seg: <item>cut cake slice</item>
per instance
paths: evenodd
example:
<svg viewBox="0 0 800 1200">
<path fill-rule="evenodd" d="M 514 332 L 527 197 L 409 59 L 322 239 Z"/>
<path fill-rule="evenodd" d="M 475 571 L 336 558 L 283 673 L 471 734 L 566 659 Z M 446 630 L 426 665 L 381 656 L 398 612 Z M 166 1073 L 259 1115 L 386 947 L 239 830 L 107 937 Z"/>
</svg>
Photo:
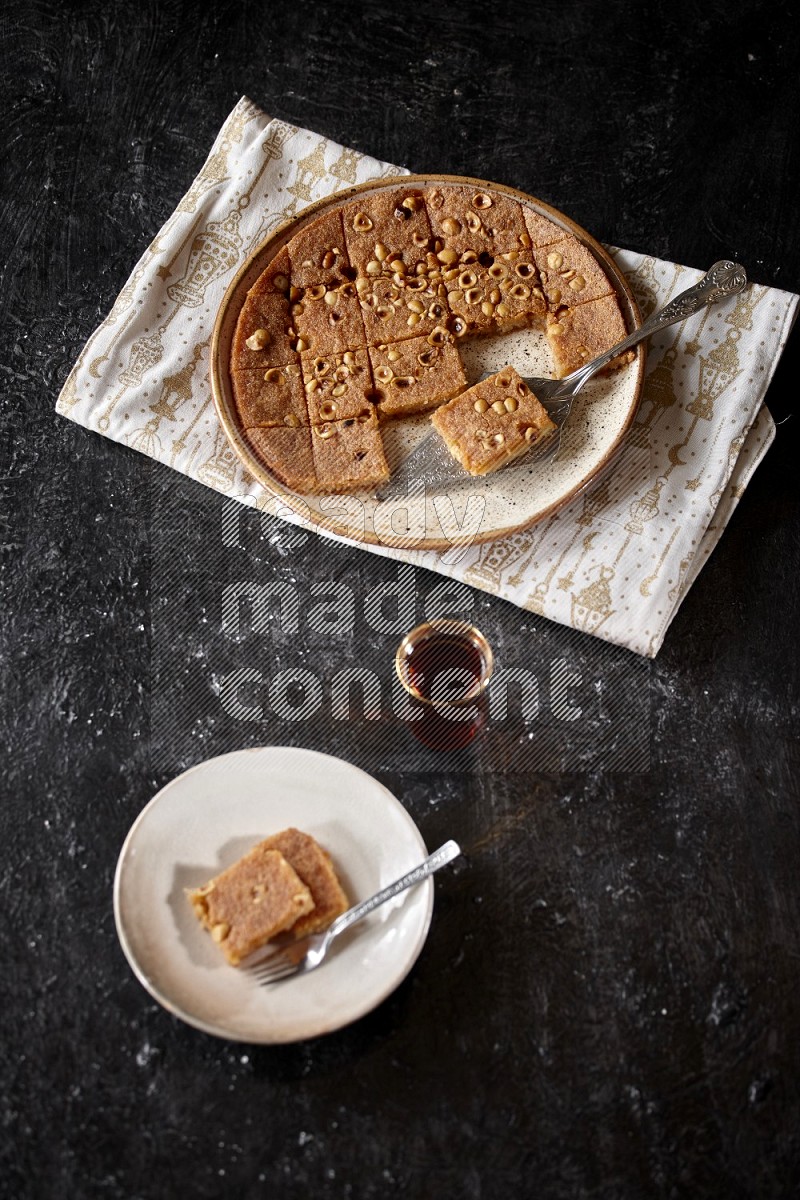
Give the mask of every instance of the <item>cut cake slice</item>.
<svg viewBox="0 0 800 1200">
<path fill-rule="evenodd" d="M 326 929 L 336 917 L 348 908 L 348 900 L 334 869 L 330 856 L 312 836 L 292 827 L 266 839 L 261 846 L 281 853 L 310 891 L 314 904 L 313 911 L 299 918 L 289 931 L 292 936 L 299 937 Z"/>
<path fill-rule="evenodd" d="M 267 426 L 245 429 L 243 435 L 250 448 L 275 476 L 290 489 L 300 493 L 310 493 L 316 490 L 316 478 L 309 425 L 290 427 L 283 426 Z"/>
<path fill-rule="evenodd" d="M 314 903 L 311 891 L 280 851 L 260 843 L 241 859 L 199 888 L 188 891 L 188 898 L 198 918 L 224 953 L 228 962 L 235 967 L 244 958 L 265 945 L 271 938 L 295 925 L 297 921 L 313 911 Z"/>
<path fill-rule="evenodd" d="M 545 332 L 554 358 L 556 378 L 562 378 L 615 345 L 626 336 L 626 327 L 615 295 L 608 295 L 589 302 L 558 310 L 548 316 Z M 634 351 L 629 351 L 614 360 L 605 369 L 606 373 L 633 359 Z"/>
<path fill-rule="evenodd" d="M 384 418 L 411 414 L 434 408 L 464 389 L 467 382 L 457 349 L 449 336 L 439 344 L 433 344 L 424 336 L 394 343 L 370 347 L 369 354 L 372 366 L 378 414 Z"/>
<path fill-rule="evenodd" d="M 311 434 L 312 451 L 318 491 L 337 492 L 371 488 L 390 477 L 376 415 L 373 411 L 367 415 L 359 418 L 334 421 L 312 427 Z"/>
<path fill-rule="evenodd" d="M 314 354 L 310 352 L 301 355 L 303 382 L 310 421 L 314 425 L 366 415 L 373 411 L 372 388 L 372 376 L 366 348 L 360 347 L 340 353 Z"/>
<path fill-rule="evenodd" d="M 259 369 L 235 370 L 231 372 L 232 387 L 236 408 L 243 428 L 272 425 L 284 425 L 295 427 L 308 424 L 309 420 L 299 364 L 293 363 L 282 367 L 270 367 L 266 371 Z"/>
<path fill-rule="evenodd" d="M 509 366 L 464 392 L 436 411 L 431 418 L 432 425 L 442 437 L 453 457 L 473 475 L 486 475 L 525 452 L 532 444 L 554 431 L 556 427 L 539 401 L 514 369 Z"/>
</svg>

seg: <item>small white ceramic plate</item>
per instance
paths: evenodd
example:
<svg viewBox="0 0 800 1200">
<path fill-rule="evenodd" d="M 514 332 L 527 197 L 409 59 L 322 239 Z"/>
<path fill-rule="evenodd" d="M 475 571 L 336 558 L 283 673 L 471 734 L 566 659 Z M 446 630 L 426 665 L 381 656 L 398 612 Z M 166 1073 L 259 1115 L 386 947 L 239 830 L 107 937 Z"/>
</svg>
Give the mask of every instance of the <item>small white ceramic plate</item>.
<svg viewBox="0 0 800 1200">
<path fill-rule="evenodd" d="M 229 966 L 195 916 L 183 890 L 198 886 L 234 862 L 259 840 L 292 825 L 313 835 L 328 851 L 351 902 L 369 897 L 422 861 L 428 854 L 418 829 L 399 801 L 377 781 L 349 763 L 308 749 L 268 747 L 233 752 L 201 763 L 170 782 L 144 808 L 126 838 L 118 861 L 114 889 L 115 920 L 122 948 L 137 978 L 160 1004 L 187 1023 L 216 1036 L 253 1043 L 286 1043 L 334 1031 L 369 1012 L 394 990 L 409 972 L 424 944 L 432 915 L 433 885 L 431 878 L 382 906 L 342 939 L 329 961 L 312 973 L 265 988 L 258 988 L 244 971 Z"/>
</svg>

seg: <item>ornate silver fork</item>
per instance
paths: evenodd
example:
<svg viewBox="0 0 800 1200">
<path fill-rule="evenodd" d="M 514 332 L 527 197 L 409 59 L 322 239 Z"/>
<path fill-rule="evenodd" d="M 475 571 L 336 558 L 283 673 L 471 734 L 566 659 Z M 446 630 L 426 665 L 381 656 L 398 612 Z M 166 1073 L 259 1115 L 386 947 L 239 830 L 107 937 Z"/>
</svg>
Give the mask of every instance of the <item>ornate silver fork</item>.
<svg viewBox="0 0 800 1200">
<path fill-rule="evenodd" d="M 714 264 L 700 281 L 673 299 L 664 307 L 645 321 L 640 328 L 588 363 L 561 379 L 526 378 L 526 383 L 545 407 L 557 428 L 549 437 L 533 445 L 531 449 L 502 468 L 503 472 L 524 468 L 552 459 L 560 449 L 562 432 L 575 398 L 588 380 L 620 355 L 664 328 L 687 318 L 703 308 L 740 292 L 747 284 L 746 270 L 739 264 L 726 259 Z M 375 494 L 378 500 L 392 499 L 423 489 L 434 491 L 456 484 L 483 483 L 484 477 L 472 477 L 450 454 L 441 438 L 435 433 L 430 433 L 400 465 L 390 480 L 377 489 Z"/>
<path fill-rule="evenodd" d="M 301 938 L 275 950 L 265 959 L 261 959 L 246 967 L 260 986 L 267 985 L 316 969 L 325 959 L 333 942 L 339 935 L 387 901 L 431 875 L 461 854 L 460 846 L 451 839 L 433 853 L 418 866 L 368 899 L 352 907 L 336 919 L 325 932 Z"/>
</svg>

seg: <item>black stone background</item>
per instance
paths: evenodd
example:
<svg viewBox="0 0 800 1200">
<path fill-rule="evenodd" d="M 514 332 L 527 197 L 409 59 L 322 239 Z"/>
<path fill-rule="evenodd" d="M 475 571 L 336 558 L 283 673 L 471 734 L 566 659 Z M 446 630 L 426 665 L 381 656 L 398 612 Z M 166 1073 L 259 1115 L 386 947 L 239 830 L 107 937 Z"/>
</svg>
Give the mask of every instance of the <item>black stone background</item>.
<svg viewBox="0 0 800 1200">
<path fill-rule="evenodd" d="M 468 865 L 439 877 L 432 934 L 410 978 L 371 1016 L 322 1040 L 278 1048 L 238 1046 L 197 1033 L 160 1009 L 133 978 L 116 940 L 110 892 L 118 849 L 138 811 L 176 769 L 219 748 L 185 721 L 173 764 L 151 737 L 153 521 L 165 498 L 187 510 L 216 502 L 208 491 L 54 415 L 55 397 L 79 351 L 200 166 L 221 123 L 242 93 L 271 113 L 413 170 L 473 174 L 515 185 L 566 211 L 602 240 L 702 267 L 725 255 L 742 260 L 755 281 L 800 292 L 798 205 L 798 20 L 788 2 L 572 3 L 222 3 L 5 1 L 0 9 L 2 72 L 2 336 L 4 529 L 2 888 L 2 1157 L 0 1191 L 8 1197 L 467 1197 L 496 1198 L 787 1197 L 800 1195 L 800 889 L 797 787 L 797 335 L 769 391 L 779 435 L 648 671 L 651 764 L 646 771 L 502 771 L 375 769 L 412 812 L 430 846 L 456 835 L 469 850 Z M 389 575 L 384 559 L 315 542 L 315 563 L 371 587 Z M 475 593 L 484 622 L 510 637 L 519 614 L 506 603 Z M 192 573 L 191 540 L 175 575 Z M 589 654 L 565 631 L 569 652 Z M 301 628 L 309 654 L 324 653 Z"/>
</svg>

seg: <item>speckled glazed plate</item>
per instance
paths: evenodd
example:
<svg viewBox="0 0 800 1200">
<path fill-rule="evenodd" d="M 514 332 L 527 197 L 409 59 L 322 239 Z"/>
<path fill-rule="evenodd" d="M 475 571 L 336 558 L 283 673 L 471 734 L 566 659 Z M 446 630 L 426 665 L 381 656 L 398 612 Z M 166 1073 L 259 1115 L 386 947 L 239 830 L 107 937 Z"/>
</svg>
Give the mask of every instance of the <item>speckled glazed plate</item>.
<svg viewBox="0 0 800 1200">
<path fill-rule="evenodd" d="M 373 778 L 343 760 L 299 748 L 268 747 L 233 752 L 201 763 L 173 780 L 150 801 L 131 828 L 119 856 L 114 885 L 114 913 L 121 946 L 134 972 L 149 993 L 172 1014 L 209 1034 L 250 1043 L 287 1043 L 331 1032 L 366 1014 L 394 990 L 409 972 L 425 942 L 432 914 L 433 882 L 429 879 L 376 910 L 357 927 L 319 970 L 268 988 L 258 988 L 244 971 L 229 966 L 195 916 L 185 894 L 231 864 L 262 838 L 292 825 L 313 835 L 329 852 L 351 902 L 369 897 L 422 861 L 428 853 L 415 824 L 397 799 Z"/>
<path fill-rule="evenodd" d="M 299 496 L 281 484 L 255 455 L 240 434 L 228 366 L 235 327 L 246 295 L 268 263 L 299 229 L 328 209 L 343 205 L 358 194 L 370 194 L 404 185 L 422 188 L 457 182 L 510 195 L 563 228 L 591 251 L 614 286 L 629 331 L 642 324 L 636 302 L 623 274 L 602 246 L 566 216 L 530 196 L 502 185 L 465 177 L 414 175 L 362 185 L 310 206 L 298 218 L 283 226 L 248 258 L 229 287 L 218 314 L 211 349 L 211 383 L 218 415 L 230 442 L 249 473 L 281 503 L 300 516 L 338 536 L 370 544 L 436 550 L 498 539 L 538 522 L 571 500 L 611 463 L 636 413 L 644 374 L 645 350 L 640 345 L 633 363 L 607 378 L 591 380 L 576 401 L 556 460 L 492 476 L 480 481 L 469 480 L 443 494 L 418 493 L 382 502 L 366 492 L 335 496 Z M 543 333 L 533 328 L 500 335 L 464 340 L 458 344 L 469 383 L 510 363 L 524 376 L 552 376 L 552 357 Z M 428 414 L 392 421 L 382 426 L 385 454 L 392 471 L 431 430 Z"/>
</svg>

